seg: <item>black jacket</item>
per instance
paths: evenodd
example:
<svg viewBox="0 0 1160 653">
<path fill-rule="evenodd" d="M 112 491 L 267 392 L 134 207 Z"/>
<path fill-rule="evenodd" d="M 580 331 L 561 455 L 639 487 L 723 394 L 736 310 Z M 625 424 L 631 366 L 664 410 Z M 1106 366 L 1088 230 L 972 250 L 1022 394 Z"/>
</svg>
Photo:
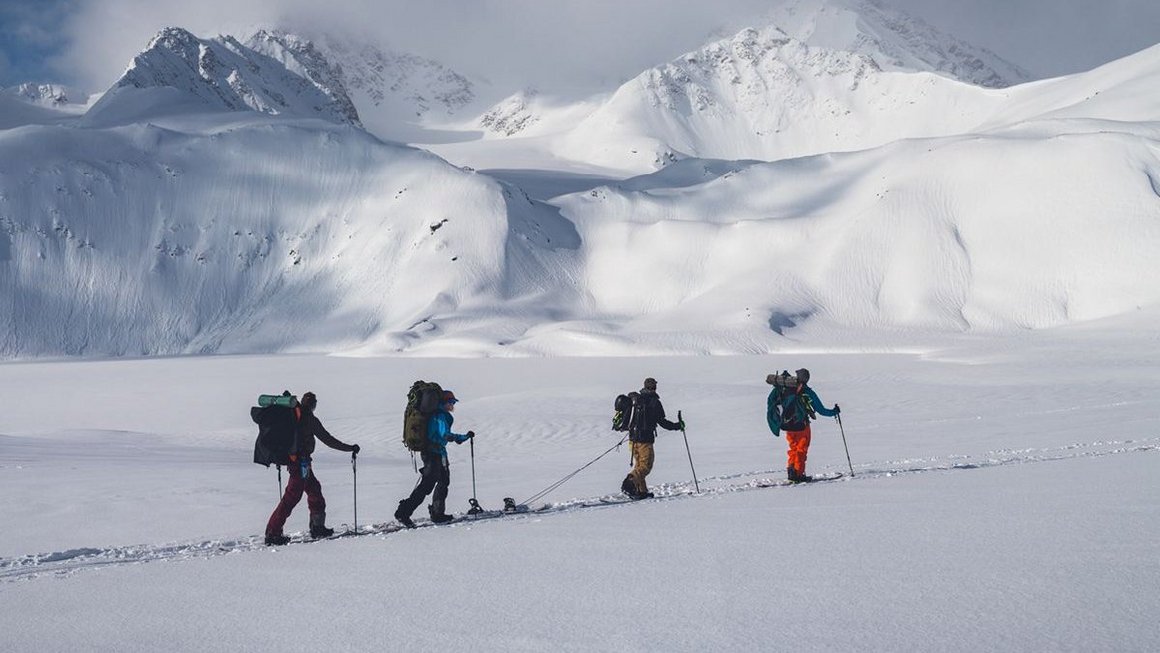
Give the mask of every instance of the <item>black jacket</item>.
<svg viewBox="0 0 1160 653">
<path fill-rule="evenodd" d="M 656 430 L 658 425 L 668 430 L 680 430 L 680 424 L 666 420 L 664 408 L 657 393 L 642 389 L 638 395 L 637 403 L 633 408 L 632 420 L 630 424 L 629 435 L 630 440 L 634 442 L 654 443 L 656 435 Z"/>
<path fill-rule="evenodd" d="M 297 427 L 296 440 L 293 453 L 310 456 L 316 448 L 316 437 L 329 447 L 341 451 L 353 451 L 354 447 L 344 443 L 333 437 L 323 426 L 313 412 L 302 407 Z"/>
</svg>

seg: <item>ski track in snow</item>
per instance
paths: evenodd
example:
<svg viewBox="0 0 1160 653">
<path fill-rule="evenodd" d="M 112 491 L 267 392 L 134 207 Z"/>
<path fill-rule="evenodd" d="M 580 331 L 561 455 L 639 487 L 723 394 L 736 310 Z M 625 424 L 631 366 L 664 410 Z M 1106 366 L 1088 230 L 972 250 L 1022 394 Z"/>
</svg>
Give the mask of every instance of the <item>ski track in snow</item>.
<svg viewBox="0 0 1160 653">
<path fill-rule="evenodd" d="M 245 536 L 240 538 L 157 545 L 146 544 L 109 548 L 83 547 L 56 552 L 0 558 L 0 582 L 14 582 L 43 577 L 63 578 L 82 571 L 124 564 L 138 564 L 159 561 L 196 559 L 228 554 L 237 554 L 267 549 L 263 536 Z M 980 455 L 966 454 L 859 464 L 852 477 L 848 474 L 834 480 L 848 482 L 930 472 L 983 469 L 996 467 L 1160 451 L 1160 437 L 1141 440 L 1105 441 L 1072 444 L 1059 447 L 997 450 Z M 782 478 L 768 478 L 772 474 L 781 474 L 783 470 L 766 470 L 708 477 L 697 480 L 703 489 L 696 493 L 693 481 L 659 484 L 652 488 L 658 501 L 772 488 L 798 487 Z M 534 519 L 591 508 L 610 508 L 635 503 L 618 494 L 597 497 L 577 498 L 546 504 L 524 512 L 506 513 L 497 510 L 487 511 L 477 516 L 462 516 L 442 528 L 452 528 L 492 519 Z M 360 527 L 358 536 L 384 536 L 407 529 L 394 521 Z M 295 533 L 291 544 L 308 543 L 303 533 Z M 417 528 L 435 527 L 433 523 L 420 519 Z M 332 539 L 356 535 L 345 523 L 346 533 Z M 819 474 L 837 473 L 832 470 L 819 470 Z"/>
</svg>

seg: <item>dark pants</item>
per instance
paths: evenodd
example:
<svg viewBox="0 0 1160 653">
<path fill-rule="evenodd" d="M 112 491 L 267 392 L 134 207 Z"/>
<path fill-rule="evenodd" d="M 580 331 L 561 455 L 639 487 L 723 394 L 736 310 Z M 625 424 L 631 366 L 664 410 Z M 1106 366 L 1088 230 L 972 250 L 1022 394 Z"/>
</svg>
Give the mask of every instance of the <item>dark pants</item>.
<svg viewBox="0 0 1160 653">
<path fill-rule="evenodd" d="M 426 496 L 434 490 L 430 511 L 432 515 L 440 515 L 445 513 L 445 503 L 450 482 L 449 464 L 440 453 L 422 452 L 421 457 L 423 463 L 420 480 L 409 497 L 400 501 L 398 510 L 396 514 L 409 518 L 416 508 L 422 503 Z"/>
<path fill-rule="evenodd" d="M 266 529 L 266 535 L 281 535 L 286 521 L 304 493 L 307 495 L 311 527 L 325 525 L 325 513 L 326 503 L 323 496 L 320 483 L 314 474 L 309 459 L 305 463 L 293 462 L 288 466 L 289 478 L 284 494 L 270 517 Z M 305 477 L 302 476 L 305 469 Z"/>
</svg>

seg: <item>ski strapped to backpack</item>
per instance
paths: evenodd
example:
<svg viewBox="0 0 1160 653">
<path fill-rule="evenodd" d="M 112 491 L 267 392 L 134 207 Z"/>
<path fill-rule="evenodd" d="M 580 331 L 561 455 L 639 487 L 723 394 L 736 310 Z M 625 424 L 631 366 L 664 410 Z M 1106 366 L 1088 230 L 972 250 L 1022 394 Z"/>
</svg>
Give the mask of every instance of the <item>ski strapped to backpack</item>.
<svg viewBox="0 0 1160 653">
<path fill-rule="evenodd" d="M 291 452 L 295 444 L 299 414 L 297 397 L 293 395 L 287 390 L 280 395 L 259 395 L 258 405 L 251 408 L 251 419 L 260 427 L 254 450 L 254 463 L 266 466 L 273 465 L 288 465 Z"/>
<path fill-rule="evenodd" d="M 414 382 L 409 391 L 407 403 L 404 415 L 403 442 L 407 449 L 414 452 L 425 451 L 428 445 L 427 428 L 429 419 L 438 409 L 443 397 L 443 391 L 440 385 L 436 383 L 419 380 Z"/>
<path fill-rule="evenodd" d="M 768 374 L 765 381 L 773 387 L 767 402 L 767 421 L 772 432 L 777 436 L 780 430 L 793 431 L 803 430 L 810 420 L 816 419 L 816 414 L 808 397 L 802 392 L 806 384 L 784 369 L 780 374 Z"/>
</svg>

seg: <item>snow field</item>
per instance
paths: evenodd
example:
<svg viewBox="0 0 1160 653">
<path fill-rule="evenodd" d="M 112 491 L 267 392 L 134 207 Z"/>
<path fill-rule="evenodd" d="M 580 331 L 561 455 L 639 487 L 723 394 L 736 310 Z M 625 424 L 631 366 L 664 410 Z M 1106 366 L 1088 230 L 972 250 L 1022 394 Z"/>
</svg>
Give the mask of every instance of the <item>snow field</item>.
<svg viewBox="0 0 1160 653">
<path fill-rule="evenodd" d="M 454 360 L 313 357 L 227 357 L 7 365 L 0 389 L 16 407 L 1 439 L 4 473 L 16 491 L 0 518 L 23 527 L 6 531 L 0 558 L 81 548 L 211 542 L 258 534 L 276 499 L 274 472 L 248 463 L 254 431 L 244 412 L 252 394 L 284 388 L 320 394 L 319 416 L 337 437 L 360 445 L 359 523 L 384 520 L 415 479 L 396 433 L 406 386 L 413 378 L 437 378 L 461 396 L 455 427 L 475 430 L 478 495 L 485 507 L 499 507 L 503 495 L 523 500 L 599 455 L 618 440 L 608 428 L 612 397 L 655 375 L 668 412 L 684 411 L 703 496 L 689 496 L 691 477 L 681 435 L 661 431 L 651 485 L 669 499 L 287 547 L 87 567 L 8 579 L 0 598 L 15 650 L 149 649 L 163 639 L 172 650 L 264 650 L 285 647 L 506 650 L 675 650 L 803 645 L 862 650 L 976 650 L 982 638 L 999 649 L 1150 650 L 1158 643 L 1147 619 L 1155 610 L 1157 408 L 1155 358 L 1138 320 L 1028 334 L 1020 339 L 958 338 L 918 355 L 805 353 L 784 356 Z M 807 365 L 824 402 L 841 404 L 855 478 L 810 486 L 753 489 L 752 483 L 784 478 L 784 442 L 764 428 L 765 373 Z M 624 449 L 606 456 L 548 497 L 552 501 L 614 493 L 628 465 Z M 349 458 L 321 448 L 316 458 L 333 525 L 352 521 Z M 299 628 L 255 631 L 253 611 L 272 610 L 287 595 L 300 596 L 327 615 Z M 846 470 L 842 440 L 832 419 L 815 422 L 810 472 Z M 464 511 L 471 483 L 468 448 L 453 447 L 450 507 Z M 69 623 L 52 626 L 32 614 L 70 614 Z M 287 528 L 305 529 L 307 508 L 300 504 Z M 74 402 L 62 404 L 39 390 L 47 383 Z"/>
</svg>

